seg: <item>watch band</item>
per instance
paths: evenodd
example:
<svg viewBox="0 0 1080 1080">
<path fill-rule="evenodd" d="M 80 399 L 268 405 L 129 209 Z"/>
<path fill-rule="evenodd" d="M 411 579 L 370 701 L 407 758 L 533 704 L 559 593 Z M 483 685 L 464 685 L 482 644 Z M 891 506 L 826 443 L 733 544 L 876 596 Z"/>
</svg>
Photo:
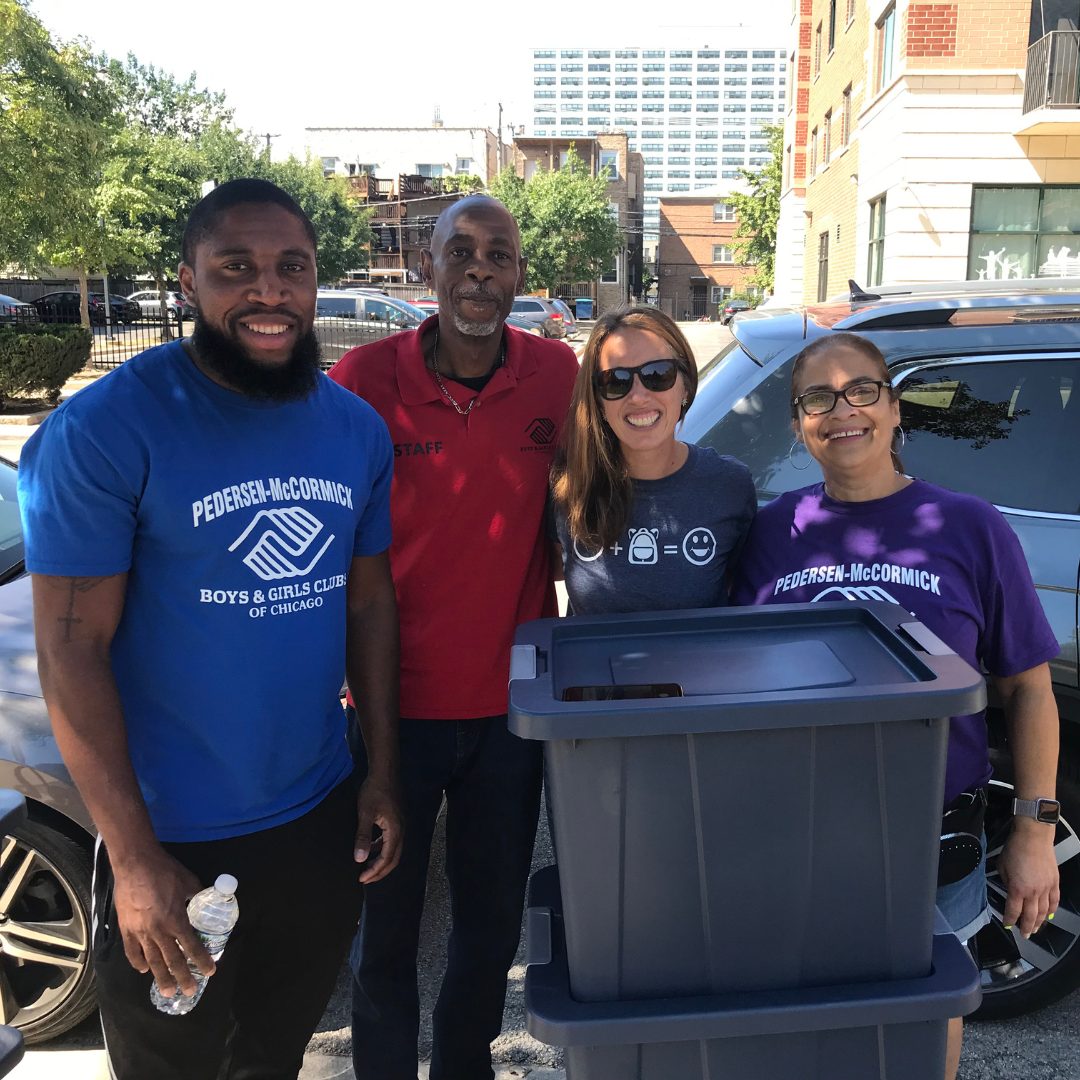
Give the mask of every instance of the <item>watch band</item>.
<svg viewBox="0 0 1080 1080">
<path fill-rule="evenodd" d="M 1046 824 L 1055 824 L 1059 821 L 1060 807 L 1058 800 L 1047 798 L 1038 798 L 1031 800 L 1013 799 L 1013 815 L 1027 817 Z"/>
</svg>

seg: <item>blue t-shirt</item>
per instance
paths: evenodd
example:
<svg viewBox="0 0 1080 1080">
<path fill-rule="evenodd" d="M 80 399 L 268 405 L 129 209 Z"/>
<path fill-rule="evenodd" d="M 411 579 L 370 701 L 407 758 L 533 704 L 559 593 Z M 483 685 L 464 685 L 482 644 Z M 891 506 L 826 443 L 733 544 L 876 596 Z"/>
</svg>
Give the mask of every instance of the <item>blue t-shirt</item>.
<svg viewBox="0 0 1080 1080">
<path fill-rule="evenodd" d="M 128 573 L 124 612 L 112 645 L 112 664 L 123 706 L 131 757 L 158 838 L 168 841 L 199 841 L 246 834 L 294 820 L 316 804 L 351 771 L 339 694 L 344 674 L 347 576 L 353 557 L 379 554 L 390 546 L 389 496 L 393 451 L 384 423 L 366 403 L 320 374 L 315 390 L 301 401 L 268 404 L 222 388 L 198 370 L 179 341 L 146 351 L 64 403 L 24 447 L 18 477 L 29 571 L 82 578 Z"/>
</svg>

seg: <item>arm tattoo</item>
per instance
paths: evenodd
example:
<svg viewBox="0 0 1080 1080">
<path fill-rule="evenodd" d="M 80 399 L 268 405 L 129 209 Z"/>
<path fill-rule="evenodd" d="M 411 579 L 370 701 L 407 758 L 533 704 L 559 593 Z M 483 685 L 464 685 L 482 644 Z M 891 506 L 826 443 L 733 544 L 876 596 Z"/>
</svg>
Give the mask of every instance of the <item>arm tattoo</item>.
<svg viewBox="0 0 1080 1080">
<path fill-rule="evenodd" d="M 68 588 L 68 602 L 65 614 L 56 620 L 64 627 L 64 642 L 69 644 L 72 640 L 72 633 L 75 626 L 83 621 L 75 613 L 76 597 L 78 593 L 87 593 L 99 585 L 105 579 L 101 578 L 65 578 Z"/>
</svg>

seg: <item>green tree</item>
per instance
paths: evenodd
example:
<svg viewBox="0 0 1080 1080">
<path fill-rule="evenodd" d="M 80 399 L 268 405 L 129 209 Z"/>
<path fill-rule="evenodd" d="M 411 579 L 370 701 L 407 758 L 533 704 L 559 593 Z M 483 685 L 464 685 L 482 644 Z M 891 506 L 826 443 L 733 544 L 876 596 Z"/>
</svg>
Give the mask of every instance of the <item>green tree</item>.
<svg viewBox="0 0 1080 1080">
<path fill-rule="evenodd" d="M 735 246 L 739 261 L 754 266 L 755 272 L 750 282 L 772 292 L 774 285 L 776 241 L 782 182 L 783 128 L 779 125 L 767 125 L 766 130 L 770 154 L 770 161 L 758 170 L 742 169 L 740 173 L 750 189 L 749 193 L 734 193 L 729 197 L 735 208 L 738 223 L 735 235 L 737 242 Z"/>
<path fill-rule="evenodd" d="M 79 44 L 57 47 L 45 29 L 20 0 L 0 0 L 0 189 L 4 196 L 4 210 L 0 218 L 0 264 L 10 263 L 29 268 L 40 263 L 40 241 L 81 211 L 85 195 L 85 178 L 92 173 L 103 143 L 108 139 L 114 99 L 87 49 Z"/>
<path fill-rule="evenodd" d="M 595 279 L 608 268 L 625 241 L 617 222 L 610 212 L 606 173 L 593 177 L 572 146 L 566 162 L 559 170 L 538 170 L 527 183 L 510 170 L 503 170 L 493 182 L 489 191 L 504 203 L 517 220 L 522 236 L 523 253 L 529 260 L 527 287 L 553 290 L 560 284 Z"/>
</svg>

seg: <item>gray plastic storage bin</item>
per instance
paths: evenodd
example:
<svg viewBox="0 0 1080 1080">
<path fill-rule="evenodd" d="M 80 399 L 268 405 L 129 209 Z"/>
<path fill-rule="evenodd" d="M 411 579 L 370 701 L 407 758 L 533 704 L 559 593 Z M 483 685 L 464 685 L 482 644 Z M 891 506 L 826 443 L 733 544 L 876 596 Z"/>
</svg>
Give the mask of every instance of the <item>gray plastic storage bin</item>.
<svg viewBox="0 0 1080 1080">
<path fill-rule="evenodd" d="M 571 999 L 558 910 L 558 886 L 553 867 L 538 872 L 531 881 L 528 917 L 528 963 L 525 998 L 528 1031 L 542 1042 L 563 1046 L 567 1080 L 876 1080 L 926 1080 L 943 1075 L 948 1018 L 973 1012 L 981 998 L 978 973 L 968 953 L 942 923 L 932 942 L 932 971 L 922 978 L 831 987 L 626 1002 L 580 1003 Z"/>
<path fill-rule="evenodd" d="M 515 735 L 545 742 L 546 776 L 560 876 L 571 994 L 578 1001 L 619 1000 L 923 977 L 929 972 L 948 716 L 976 711 L 985 703 L 984 679 L 903 610 L 890 604 L 822 603 L 536 621 L 519 628 L 512 661 L 509 724 Z M 646 684 L 680 684 L 685 697 L 563 701 L 566 689 L 620 686 L 637 695 Z"/>
</svg>

